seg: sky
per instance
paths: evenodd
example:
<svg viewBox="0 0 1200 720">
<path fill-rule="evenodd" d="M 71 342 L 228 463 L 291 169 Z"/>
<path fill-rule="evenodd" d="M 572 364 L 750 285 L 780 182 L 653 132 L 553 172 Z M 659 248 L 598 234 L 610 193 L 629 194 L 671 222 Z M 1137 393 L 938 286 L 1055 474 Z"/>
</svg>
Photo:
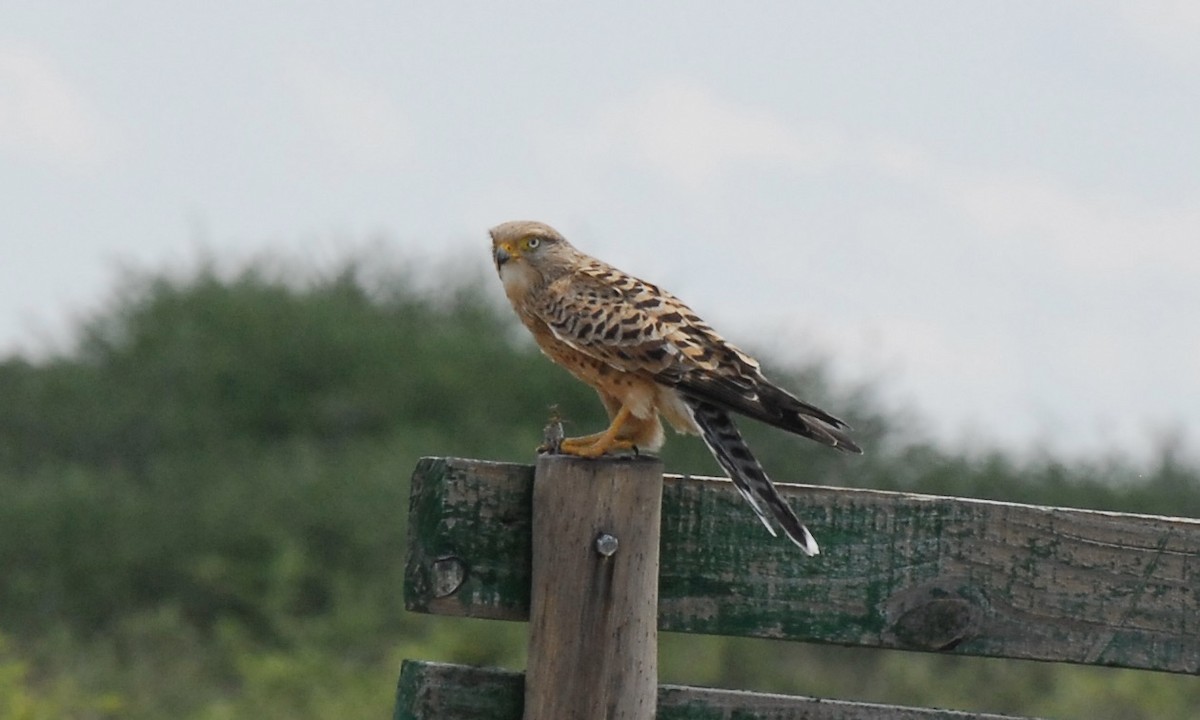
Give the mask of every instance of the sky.
<svg viewBox="0 0 1200 720">
<path fill-rule="evenodd" d="M 113 296 L 125 269 L 184 268 L 204 257 L 237 258 L 278 255 L 327 262 L 375 241 L 418 268 L 442 257 L 487 267 L 487 228 L 509 219 L 539 219 L 557 227 L 580 248 L 676 293 L 732 341 L 790 360 L 824 359 L 845 384 L 874 383 L 886 403 L 912 411 L 921 432 L 952 445 L 1082 454 L 1148 455 L 1168 437 L 1193 453 L 1200 445 L 1200 38 L 1200 4 L 1179 0 L 972 3 L 940 2 L 445 3 L 63 2 L 0 5 L 0 356 L 69 349 L 72 328 Z"/>
</svg>

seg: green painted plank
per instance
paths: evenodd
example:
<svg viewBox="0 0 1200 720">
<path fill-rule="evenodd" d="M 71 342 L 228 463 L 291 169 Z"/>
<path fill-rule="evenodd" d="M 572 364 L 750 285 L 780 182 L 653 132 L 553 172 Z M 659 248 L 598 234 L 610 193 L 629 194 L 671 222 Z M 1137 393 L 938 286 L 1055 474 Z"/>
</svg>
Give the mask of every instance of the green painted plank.
<svg viewBox="0 0 1200 720">
<path fill-rule="evenodd" d="M 405 660 L 402 665 L 397 690 L 394 720 L 516 720 L 522 717 L 524 702 L 524 674 L 501 670 Z"/>
<path fill-rule="evenodd" d="M 664 480 L 659 623 L 663 630 L 761 637 L 1200 673 L 1200 521 L 885 492 L 791 485 L 780 487 L 823 545 L 820 557 L 806 558 L 787 541 L 768 536 L 727 480 L 668 476 Z M 533 471 L 529 466 L 427 457 L 414 473 L 405 602 L 414 611 L 524 621 L 528 616 L 530 504 Z"/>
<path fill-rule="evenodd" d="M 528 620 L 531 553 L 530 549 L 533 467 L 514 464 L 423 457 L 414 472 L 410 496 L 408 557 L 406 564 L 405 599 L 407 608 L 414 611 L 511 620 Z"/>
<path fill-rule="evenodd" d="M 658 690 L 656 719 L 664 720 L 1017 720 L 1007 716 L 840 701 L 806 697 L 663 685 Z M 524 674 L 503 670 L 411 661 L 404 661 L 398 688 L 394 720 L 521 720 L 523 708 Z"/>
</svg>

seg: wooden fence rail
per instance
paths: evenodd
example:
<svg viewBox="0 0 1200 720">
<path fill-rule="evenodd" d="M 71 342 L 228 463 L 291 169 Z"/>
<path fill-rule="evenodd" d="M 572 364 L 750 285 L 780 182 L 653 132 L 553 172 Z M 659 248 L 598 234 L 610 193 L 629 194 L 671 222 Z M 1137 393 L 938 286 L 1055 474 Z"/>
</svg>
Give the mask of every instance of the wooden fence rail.
<svg viewBox="0 0 1200 720">
<path fill-rule="evenodd" d="M 661 685 L 657 691 L 657 720 L 1023 720 L 1017 717 L 934 709 L 912 708 L 795 696 L 670 685 Z M 398 687 L 397 720 L 411 718 L 443 718 L 447 720 L 522 720 L 526 676 L 520 672 L 405 660 Z"/>
<path fill-rule="evenodd" d="M 662 484 L 658 624 L 661 630 L 772 638 L 966 655 L 1044 660 L 1200 674 L 1200 521 L 877 491 L 788 485 L 780 488 L 822 543 L 822 555 L 804 558 L 791 544 L 768 537 L 727 480 L 666 475 Z M 413 478 L 405 598 L 410 611 L 528 621 L 530 612 L 533 467 L 449 458 L 425 458 L 419 463 Z M 453 684 L 459 670 L 412 664 L 408 675 Z M 763 710 L 762 718 L 826 717 Z M 668 715 L 660 688 L 660 717 L 730 717 L 726 715 Z M 451 717 L 447 715 L 400 715 L 396 717 Z M 898 717 L 878 714 L 839 717 Z"/>
</svg>

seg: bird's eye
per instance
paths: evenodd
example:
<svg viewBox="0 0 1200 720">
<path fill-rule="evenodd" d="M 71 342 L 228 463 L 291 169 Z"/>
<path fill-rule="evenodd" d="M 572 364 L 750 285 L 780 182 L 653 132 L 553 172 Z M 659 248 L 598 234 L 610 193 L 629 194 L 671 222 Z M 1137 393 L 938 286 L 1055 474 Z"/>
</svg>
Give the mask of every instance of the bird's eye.
<svg viewBox="0 0 1200 720">
<path fill-rule="evenodd" d="M 535 236 L 527 239 L 526 244 L 527 248 L 531 250 L 536 249 L 540 244 L 540 238 Z"/>
</svg>

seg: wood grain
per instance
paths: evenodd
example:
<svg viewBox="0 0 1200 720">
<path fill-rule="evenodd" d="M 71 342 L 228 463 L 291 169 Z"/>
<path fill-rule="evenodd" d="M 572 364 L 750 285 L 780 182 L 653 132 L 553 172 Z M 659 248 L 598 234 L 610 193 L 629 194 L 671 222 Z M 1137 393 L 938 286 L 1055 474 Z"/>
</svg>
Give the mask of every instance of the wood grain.
<svg viewBox="0 0 1200 720">
<path fill-rule="evenodd" d="M 779 638 L 851 645 L 1200 673 L 1200 522 L 1194 520 L 1067 509 L 910 494 L 781 484 L 781 491 L 802 514 L 822 545 L 822 555 L 807 559 L 785 540 L 768 536 L 727 480 L 668 476 L 664 479 L 658 628 L 673 631 Z M 414 473 L 406 602 L 413 611 L 515 620 L 529 618 L 532 467 L 427 457 Z"/>
<path fill-rule="evenodd" d="M 708 689 L 664 684 L 656 689 L 657 720 L 1019 720 L 1008 716 L 819 699 L 807 697 Z M 504 670 L 410 661 L 404 661 L 398 688 L 395 720 L 517 720 L 521 717 L 524 680 L 523 674 Z"/>
<path fill-rule="evenodd" d="M 653 720 L 657 679 L 657 631 L 659 536 L 663 465 L 658 459 L 638 458 L 587 460 L 559 455 L 545 455 L 539 458 L 535 475 L 532 508 L 531 619 L 523 720 Z"/>
</svg>

